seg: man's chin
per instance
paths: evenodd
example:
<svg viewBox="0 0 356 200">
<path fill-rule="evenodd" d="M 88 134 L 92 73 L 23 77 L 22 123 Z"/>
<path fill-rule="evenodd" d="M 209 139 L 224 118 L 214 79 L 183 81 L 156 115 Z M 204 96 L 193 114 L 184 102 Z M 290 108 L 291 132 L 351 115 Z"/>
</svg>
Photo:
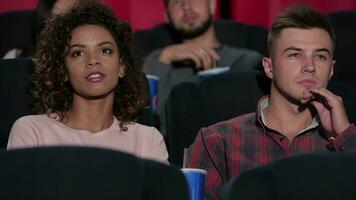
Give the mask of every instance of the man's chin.
<svg viewBox="0 0 356 200">
<path fill-rule="evenodd" d="M 195 38 L 203 34 L 208 31 L 209 28 L 212 23 L 212 19 L 210 18 L 204 22 L 197 24 L 193 24 L 189 25 L 188 23 L 185 27 L 178 27 L 176 26 L 174 27 L 179 35 L 180 35 L 182 39 L 190 39 Z"/>
<path fill-rule="evenodd" d="M 299 94 L 301 95 L 297 94 L 295 94 L 293 95 L 285 96 L 286 99 L 291 103 L 295 105 L 299 105 L 301 106 L 308 103 L 309 102 L 304 101 L 303 99 L 303 95 Z"/>
<path fill-rule="evenodd" d="M 299 104 L 308 104 L 310 102 L 310 98 L 300 98 L 299 102 L 301 103 Z"/>
<path fill-rule="evenodd" d="M 183 29 L 177 30 L 177 31 L 182 38 L 185 39 L 190 39 L 198 37 L 204 33 L 206 31 L 202 31 L 196 28 L 194 28 L 189 29 Z"/>
</svg>

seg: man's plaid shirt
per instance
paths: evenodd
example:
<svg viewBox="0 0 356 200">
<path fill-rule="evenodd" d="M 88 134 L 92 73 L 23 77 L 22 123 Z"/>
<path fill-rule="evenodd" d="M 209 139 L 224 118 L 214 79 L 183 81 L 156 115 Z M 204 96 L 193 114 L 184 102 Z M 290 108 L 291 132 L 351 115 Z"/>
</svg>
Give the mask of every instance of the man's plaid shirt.
<svg viewBox="0 0 356 200">
<path fill-rule="evenodd" d="M 188 156 L 187 167 L 192 168 L 198 168 L 207 170 L 207 175 L 205 183 L 205 199 L 217 199 L 217 189 L 233 177 L 240 174 L 244 170 L 276 160 L 293 155 L 315 152 L 342 151 L 349 151 L 356 150 L 356 126 L 353 124 L 341 134 L 337 136 L 326 135 L 321 129 L 317 122 L 316 122 L 304 130 L 290 142 L 286 136 L 265 126 L 261 118 L 262 108 L 262 102 L 269 98 L 265 97 L 260 100 L 257 112 L 244 115 L 222 122 L 218 123 L 207 128 L 202 128 L 198 134 L 194 142 L 189 149 Z"/>
</svg>

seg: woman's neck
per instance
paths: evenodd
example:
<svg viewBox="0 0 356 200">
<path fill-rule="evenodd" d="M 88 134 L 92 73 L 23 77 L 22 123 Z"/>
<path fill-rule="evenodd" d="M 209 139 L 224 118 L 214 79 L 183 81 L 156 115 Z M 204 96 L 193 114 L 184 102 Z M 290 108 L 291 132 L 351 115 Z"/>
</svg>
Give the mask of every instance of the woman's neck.
<svg viewBox="0 0 356 200">
<path fill-rule="evenodd" d="M 86 130 L 90 132 L 95 133 L 110 127 L 114 120 L 113 113 L 113 97 L 95 100 L 91 100 L 85 99 L 77 95 L 73 95 L 73 103 L 71 108 L 68 112 L 67 117 L 68 117 L 65 123 L 67 126 L 78 129 Z"/>
</svg>

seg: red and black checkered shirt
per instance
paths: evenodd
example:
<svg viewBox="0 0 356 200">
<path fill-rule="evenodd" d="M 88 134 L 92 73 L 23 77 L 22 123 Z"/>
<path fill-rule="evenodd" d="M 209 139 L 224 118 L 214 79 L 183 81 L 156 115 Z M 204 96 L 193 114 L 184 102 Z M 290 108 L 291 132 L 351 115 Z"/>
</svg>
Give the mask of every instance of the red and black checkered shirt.
<svg viewBox="0 0 356 200">
<path fill-rule="evenodd" d="M 238 175 L 243 171 L 247 169 L 289 156 L 306 153 L 317 152 L 340 151 L 349 151 L 356 150 L 356 126 L 353 124 L 340 135 L 333 137 L 327 136 L 320 130 L 319 126 L 304 130 L 290 142 L 286 136 L 268 128 L 263 123 L 260 115 L 261 109 L 258 108 L 258 113 L 252 113 L 240 116 L 227 121 L 221 122 L 206 128 L 202 128 L 198 134 L 194 142 L 189 149 L 188 156 L 187 167 L 194 168 L 198 168 L 207 170 L 207 175 L 205 185 L 205 199 L 217 199 L 217 190 L 232 177 Z"/>
</svg>

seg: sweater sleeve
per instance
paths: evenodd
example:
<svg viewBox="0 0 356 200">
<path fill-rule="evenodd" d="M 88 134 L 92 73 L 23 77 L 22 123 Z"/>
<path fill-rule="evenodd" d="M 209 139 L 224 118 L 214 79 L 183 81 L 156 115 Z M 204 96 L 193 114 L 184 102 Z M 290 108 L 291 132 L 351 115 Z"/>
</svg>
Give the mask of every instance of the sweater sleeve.
<svg viewBox="0 0 356 200">
<path fill-rule="evenodd" d="M 168 64 L 163 63 L 159 61 L 159 55 L 161 54 L 162 50 L 160 49 L 158 49 L 149 54 L 145 59 L 144 63 L 143 68 L 144 73 L 147 74 L 158 76 L 159 78 L 166 77 L 167 77 L 167 73 L 168 75 L 171 69 L 171 66 Z"/>
</svg>

